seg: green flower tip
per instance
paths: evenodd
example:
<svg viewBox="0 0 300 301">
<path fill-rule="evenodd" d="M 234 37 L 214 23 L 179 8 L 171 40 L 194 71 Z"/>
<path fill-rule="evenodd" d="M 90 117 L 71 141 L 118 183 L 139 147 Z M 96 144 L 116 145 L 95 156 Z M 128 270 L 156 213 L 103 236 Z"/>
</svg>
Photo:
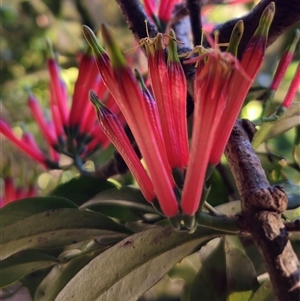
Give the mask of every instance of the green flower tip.
<svg viewBox="0 0 300 301">
<path fill-rule="evenodd" d="M 90 90 L 89 93 L 89 98 L 98 113 L 98 114 L 102 115 L 107 109 L 106 107 L 101 101 L 97 95 L 93 90 Z"/>
<path fill-rule="evenodd" d="M 135 76 L 139 83 L 143 91 L 147 89 L 145 85 L 144 80 L 141 73 L 136 69 L 134 69 Z"/>
<path fill-rule="evenodd" d="M 113 39 L 113 34 L 112 32 L 106 24 L 102 24 L 101 27 L 101 32 L 106 45 L 108 48 L 110 55 L 113 68 L 114 67 L 126 66 L 126 61 L 123 55 L 114 38 Z"/>
<path fill-rule="evenodd" d="M 162 51 L 164 49 L 163 42 L 163 34 L 159 34 L 161 33 L 157 34 L 157 37 L 156 35 L 154 46 L 155 44 L 155 51 Z"/>
<path fill-rule="evenodd" d="M 100 109 L 101 105 L 100 99 L 98 97 L 96 93 L 92 90 L 90 90 L 89 93 L 89 98 L 93 105 L 94 105 L 96 109 Z"/>
<path fill-rule="evenodd" d="M 96 55 L 101 55 L 105 53 L 105 51 L 103 47 L 100 44 L 95 34 L 94 33 L 88 26 L 84 25 L 83 24 L 82 31 L 84 36 L 87 42 L 90 46 L 95 54 Z"/>
<path fill-rule="evenodd" d="M 289 46 L 288 44 L 286 51 L 289 52 L 294 53 L 296 47 L 300 38 L 300 29 L 297 29 L 296 28 L 294 37 L 291 43 L 290 44 Z"/>
<path fill-rule="evenodd" d="M 25 84 L 24 89 L 28 96 L 31 96 L 33 94 L 29 86 L 27 84 L 26 86 Z"/>
<path fill-rule="evenodd" d="M 235 56 L 237 56 L 238 48 L 238 47 L 244 31 L 244 24 L 242 20 L 239 20 L 235 25 L 232 31 L 228 47 L 226 51 L 234 55 Z"/>
<path fill-rule="evenodd" d="M 48 38 L 46 38 L 46 54 L 48 59 L 54 59 L 55 57 L 53 49 L 51 40 Z"/>
<path fill-rule="evenodd" d="M 177 45 L 178 41 L 176 40 L 176 36 L 174 31 L 171 29 L 169 33 L 169 37 L 168 48 L 169 52 L 168 53 L 168 63 L 173 62 L 180 62 L 177 51 Z"/>
<path fill-rule="evenodd" d="M 274 17 L 275 13 L 275 3 L 273 2 L 271 2 L 264 10 L 260 19 L 258 28 L 256 30 L 254 34 L 254 36 L 255 36 L 259 35 L 267 38 L 269 29 Z"/>
</svg>

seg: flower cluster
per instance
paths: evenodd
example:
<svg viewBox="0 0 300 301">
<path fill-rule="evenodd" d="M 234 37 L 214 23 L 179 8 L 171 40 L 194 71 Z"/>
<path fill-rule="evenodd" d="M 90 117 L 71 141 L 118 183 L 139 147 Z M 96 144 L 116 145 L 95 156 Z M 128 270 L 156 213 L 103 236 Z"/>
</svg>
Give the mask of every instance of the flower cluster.
<svg viewBox="0 0 300 301">
<path fill-rule="evenodd" d="M 168 45 L 163 44 L 164 36 L 160 33 L 155 39 L 145 39 L 143 43 L 148 60 L 149 76 L 152 94 L 129 68 L 110 31 L 104 24 L 101 29 L 103 38 L 107 47 L 109 54 L 102 48 L 93 32 L 87 26 L 83 26 L 83 33 L 93 51 L 101 75 L 107 88 L 114 97 L 124 117 L 132 132 L 146 166 L 146 170 L 135 153 L 115 115 L 101 103 L 95 92 L 90 92 L 90 98 L 96 108 L 101 127 L 119 151 L 135 177 L 146 199 L 150 202 L 158 203 L 162 211 L 170 220 L 175 228 L 179 228 L 183 225 L 190 230 L 194 227 L 194 217 L 199 207 L 207 171 L 209 167 L 218 164 L 244 100 L 262 63 L 269 29 L 275 12 L 275 7 L 273 2 L 264 11 L 257 29 L 245 50 L 240 61 L 234 56 L 244 27 L 240 20 L 233 31 L 227 52 L 222 53 L 211 40 L 213 48 L 196 58 L 190 59 L 189 63 L 197 61 L 194 82 L 194 121 L 192 135 L 189 148 L 188 143 L 186 116 L 186 82 L 177 52 L 174 32 L 170 31 Z M 168 51 L 168 58 L 165 60 L 165 46 Z"/>
<path fill-rule="evenodd" d="M 64 154 L 73 159 L 74 164 L 80 171 L 84 160 L 86 158 L 98 149 L 107 147 L 110 143 L 105 134 L 99 130 L 93 106 L 88 99 L 88 91 L 93 88 L 105 103 L 116 115 L 120 114 L 119 109 L 100 76 L 93 56 L 89 49 L 80 57 L 78 78 L 75 83 L 71 107 L 69 110 L 69 97 L 67 92 L 66 85 L 62 78 L 59 66 L 55 58 L 50 42 L 47 42 L 48 58 L 47 62 L 50 78 L 49 89 L 50 95 L 49 108 L 52 119 L 45 117 L 50 114 L 45 114 L 36 96 L 29 89 L 28 94 L 28 105 L 32 115 L 36 122 L 49 148 L 49 155 L 44 154 L 36 142 L 34 136 L 23 127 L 22 136 L 18 137 L 6 121 L 0 117 L 0 132 L 14 144 L 30 157 L 41 164 L 46 168 L 59 168 L 60 154 Z"/>
<path fill-rule="evenodd" d="M 12 165 L 11 160 L 9 160 L 2 169 L 1 172 L 1 177 L 3 181 L 2 192 L 0 199 L 0 208 L 11 202 L 15 200 L 32 197 L 37 195 L 37 189 L 35 184 L 36 176 L 34 172 L 30 176 L 25 178 L 23 172 L 19 177 L 15 177 L 12 170 Z M 28 185 L 24 186 L 24 181 Z"/>
<path fill-rule="evenodd" d="M 155 0 L 144 0 L 144 5 L 145 11 L 150 18 L 155 22 L 158 27 L 159 28 L 164 32 L 169 21 L 171 17 L 171 15 L 175 5 L 176 4 L 182 1 L 178 0 L 159 1 Z"/>
</svg>

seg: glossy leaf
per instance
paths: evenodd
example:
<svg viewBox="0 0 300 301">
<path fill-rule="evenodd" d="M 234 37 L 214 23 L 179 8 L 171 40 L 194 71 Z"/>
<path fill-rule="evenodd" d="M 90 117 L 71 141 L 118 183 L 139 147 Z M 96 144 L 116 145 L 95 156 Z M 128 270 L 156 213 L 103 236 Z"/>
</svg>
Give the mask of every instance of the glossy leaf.
<svg viewBox="0 0 300 301">
<path fill-rule="evenodd" d="M 49 210 L 53 210 L 61 208 L 77 208 L 77 206 L 72 202 L 65 198 L 59 197 L 53 197 L 47 196 L 49 197 L 38 197 L 22 199 L 9 203 L 5 206 L 0 209 L 0 221 L 1 219 L 0 227 L 8 225 L 17 221 L 38 213 Z"/>
<path fill-rule="evenodd" d="M 83 255 L 77 257 L 70 261 L 66 263 L 60 264 L 55 265 L 49 273 L 43 280 L 37 288 L 34 298 L 34 301 L 53 301 L 59 293 L 70 280 L 86 265 L 94 258 L 98 255 L 103 252 L 103 248 L 99 250 L 95 250 Z M 83 298 L 82 300 L 87 300 Z"/>
<path fill-rule="evenodd" d="M 203 301 L 207 300 L 214 301 L 216 300 L 221 301 L 226 301 L 226 272 L 225 261 L 226 261 L 224 249 L 224 243 L 221 239 L 217 246 L 213 251 L 206 259 L 203 263 L 191 286 L 190 291 L 190 301 Z"/>
<path fill-rule="evenodd" d="M 249 301 L 275 301 L 276 299 L 273 292 L 271 282 L 269 281 L 265 281 L 265 282 L 261 284 L 261 285 L 255 293 L 254 293 Z"/>
<path fill-rule="evenodd" d="M 241 202 L 239 201 L 230 201 L 232 202 L 228 202 L 217 206 L 214 208 L 219 212 L 226 215 L 234 215 L 240 212 L 241 210 Z"/>
<path fill-rule="evenodd" d="M 109 218 L 98 213 L 75 209 L 68 208 L 60 209 L 43 212 L 13 223 L 2 228 L 1 243 L 2 259 L 6 258 L 11 255 L 19 251 L 34 248 L 50 248 L 68 245 L 78 241 L 95 238 L 99 238 L 125 237 L 132 232 L 123 226 L 115 222 Z"/>
<path fill-rule="evenodd" d="M 252 145 L 255 150 L 262 142 L 263 142 L 271 138 L 275 137 L 300 124 L 300 102 L 296 102 L 291 105 L 291 106 L 284 115 L 284 116 L 278 119 L 277 121 L 273 122 L 266 122 L 262 124 L 260 130 L 256 132 L 253 138 Z"/>
<path fill-rule="evenodd" d="M 18 280 L 26 275 L 38 270 L 46 268 L 53 265 L 57 263 L 57 258 L 39 252 L 33 251 L 28 251 L 26 250 L 13 255 L 10 257 L 0 262 L 1 269 L 0 286 L 1 288 L 10 284 Z"/>
<path fill-rule="evenodd" d="M 290 181 L 285 181 L 277 184 L 283 187 L 286 194 L 287 194 L 288 200 L 288 210 L 296 209 L 296 208 L 300 207 L 300 186 L 295 184 Z"/>
<path fill-rule="evenodd" d="M 116 188 L 114 184 L 108 181 L 95 176 L 87 175 L 82 175 L 73 179 L 66 183 L 60 185 L 51 192 L 50 195 L 55 196 L 63 197 L 68 199 L 75 203 L 75 204 L 79 206 L 93 197 L 98 193 L 107 189 Z"/>
<path fill-rule="evenodd" d="M 114 217 L 124 221 L 130 221 L 139 220 L 144 213 L 149 213 L 158 214 L 155 210 L 145 199 L 139 189 L 131 187 L 123 187 L 120 189 L 114 188 L 106 190 L 98 194 L 92 199 L 81 206 L 81 208 L 90 209 L 112 217 Z"/>
<path fill-rule="evenodd" d="M 190 301 L 196 301 L 208 300 L 212 301 L 243 300 L 248 300 L 258 285 L 256 278 L 255 270 L 249 258 L 245 254 L 240 243 L 236 243 L 236 239 L 221 239 L 221 240 L 210 255 L 202 262 L 202 265 L 191 286 L 190 291 Z M 240 269 L 242 265 L 244 269 Z"/>
<path fill-rule="evenodd" d="M 173 265 L 186 256 L 202 244 L 214 237 L 219 233 L 201 229 L 192 234 L 175 232 L 169 227 L 155 227 L 133 235 L 132 235 L 101 254 L 93 260 L 78 273 L 66 286 L 57 297 L 54 301 L 85 300 L 94 300 L 92 301 L 109 300 L 119 301 L 128 300 L 135 300 L 156 283 Z"/>
</svg>

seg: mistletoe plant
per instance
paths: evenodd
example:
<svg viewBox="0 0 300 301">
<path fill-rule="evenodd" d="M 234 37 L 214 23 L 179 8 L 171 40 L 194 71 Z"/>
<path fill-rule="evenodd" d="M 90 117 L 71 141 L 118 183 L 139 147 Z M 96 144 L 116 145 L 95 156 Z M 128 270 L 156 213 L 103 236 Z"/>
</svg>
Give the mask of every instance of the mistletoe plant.
<svg viewBox="0 0 300 301">
<path fill-rule="evenodd" d="M 288 163 L 299 174 L 300 166 L 296 151 L 299 144 L 299 102 L 295 101 L 300 81 L 300 64 L 298 64 L 283 101 L 271 113 L 269 108 L 280 83 L 292 60 L 300 35 L 298 29 L 280 61 L 271 83 L 258 98 L 263 106 L 261 116 L 251 121 L 239 118 L 242 109 L 246 106 L 256 78 L 263 64 L 266 48 L 284 30 L 299 21 L 300 9 L 298 1 L 292 1 L 283 10 L 283 1 L 262 1 L 245 17 L 217 26 L 211 34 L 202 34 L 201 1 L 187 0 L 175 6 L 178 1 L 144 1 L 145 12 L 139 1 L 118 1 L 122 12 L 148 62 L 146 74 L 132 69 L 129 59 L 122 53 L 111 29 L 105 23 L 101 27 L 103 43 L 99 41 L 92 29 L 84 25 L 82 31 L 88 45 L 87 52 L 81 56 L 70 109 L 68 94 L 52 49 L 51 42 L 47 41 L 51 120 L 45 116 L 35 95 L 28 88 L 28 105 L 49 147 L 48 154 L 41 150 L 31 133 L 24 128 L 21 137 L 16 135 L 8 123 L 2 118 L 0 132 L 11 142 L 46 169 L 67 169 L 75 166 L 80 174 L 68 182 L 59 185 L 47 195 L 34 197 L 34 182 L 31 178 L 29 189 L 15 189 L 10 162 L 3 172 L 4 190 L 1 206 L 1 272 L 0 282 L 3 295 L 16 294 L 20 284 L 28 289 L 31 300 L 182 300 L 186 301 L 207 300 L 269 300 L 296 301 L 300 296 L 300 264 L 295 252 L 299 249 L 299 193 L 291 191 L 299 189 L 280 172 L 277 183 L 267 176 L 255 149 L 270 138 L 294 127 L 296 131 L 292 162 Z M 108 160 L 93 171 L 86 170 L 84 163 L 96 151 L 105 149 L 111 144 L 116 148 Z M 215 200 L 219 184 L 226 188 L 219 206 Z M 186 16 L 190 21 L 194 49 L 186 34 Z M 129 185 L 120 184 L 128 171 L 134 178 Z M 70 157 L 72 164 L 62 165 L 61 155 Z M 152 296 L 162 285 L 165 292 L 157 297 Z M 287 9 L 290 13 L 289 19 L 280 20 Z M 182 279 L 174 289 L 171 279 Z M 228 165 L 234 178 L 228 177 Z M 233 194 L 238 195 L 238 200 L 231 199 Z"/>
</svg>

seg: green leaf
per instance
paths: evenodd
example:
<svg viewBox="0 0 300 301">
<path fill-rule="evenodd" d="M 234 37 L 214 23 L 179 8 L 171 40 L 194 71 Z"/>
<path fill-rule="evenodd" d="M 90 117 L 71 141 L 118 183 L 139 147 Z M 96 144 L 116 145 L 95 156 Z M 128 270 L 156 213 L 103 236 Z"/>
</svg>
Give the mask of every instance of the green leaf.
<svg viewBox="0 0 300 301">
<path fill-rule="evenodd" d="M 202 265 L 191 286 L 190 291 L 190 301 L 196 301 L 208 300 L 212 301 L 241 300 L 248 300 L 258 285 L 256 273 L 251 261 L 246 255 L 240 242 L 236 237 L 226 237 L 227 238 L 221 240 L 210 255 L 202 262 Z"/>
<path fill-rule="evenodd" d="M 252 290 L 248 290 L 250 291 L 234 292 L 228 296 L 228 297 L 227 301 L 249 301 L 249 300 L 253 293 L 252 294 Z"/>
<path fill-rule="evenodd" d="M 64 208 L 44 212 L 34 215 L 6 226 L 2 228 L 0 248 L 2 252 L 2 260 L 13 254 L 22 250 L 29 249 L 50 248 L 64 246 L 79 241 L 97 238 L 102 238 L 125 237 L 132 232 L 125 227 L 115 222 L 109 218 L 98 213 L 82 210 L 70 208 Z"/>
<path fill-rule="evenodd" d="M 296 209 L 296 208 L 300 207 L 300 186 L 293 183 L 294 182 L 288 181 L 283 181 L 285 182 L 276 183 L 279 185 L 283 187 L 285 192 L 286 192 L 288 199 L 288 210 Z"/>
<path fill-rule="evenodd" d="M 53 197 L 47 196 L 45 197 L 38 197 L 22 199 L 9 203 L 5 206 L 0 209 L 0 227 L 2 227 L 13 223 L 17 221 L 38 213 L 43 212 L 48 210 L 52 210 L 60 208 L 78 208 L 75 204 L 69 200 L 65 198 L 59 197 Z"/>
<path fill-rule="evenodd" d="M 226 277 L 226 261 L 224 249 L 224 242 L 222 238 L 217 246 L 209 256 L 204 261 L 192 284 L 190 288 L 190 301 L 226 301 L 227 292 Z"/>
<path fill-rule="evenodd" d="M 49 195 L 64 197 L 70 200 L 79 206 L 93 197 L 98 193 L 111 188 L 115 188 L 114 184 L 108 181 L 95 176 L 89 175 L 81 175 L 80 177 L 74 178 L 68 182 L 60 185 L 54 190 Z"/>
<path fill-rule="evenodd" d="M 168 272 L 173 265 L 186 256 L 202 244 L 219 234 L 219 233 L 203 229 L 199 229 L 193 234 L 176 232 L 168 227 L 155 227 L 133 235 L 125 239 L 101 254 L 94 259 L 79 272 L 65 287 L 54 301 L 84 300 L 89 301 L 115 300 L 113 301 L 135 300 L 151 287 L 164 275 Z"/>
<path fill-rule="evenodd" d="M 300 102 L 294 102 L 284 115 L 276 121 L 274 122 L 266 122 L 261 125 L 260 130 L 256 132 L 253 138 L 252 145 L 255 150 L 262 142 L 263 142 L 271 138 L 275 137 L 300 124 Z"/>
<path fill-rule="evenodd" d="M 83 255 L 77 257 L 70 261 L 66 263 L 60 264 L 55 265 L 49 273 L 43 280 L 37 288 L 35 293 L 34 300 L 37 301 L 50 301 L 54 300 L 59 293 L 70 280 L 86 265 L 94 258 L 105 250 L 101 249 L 99 250 L 95 250 Z M 76 299 L 79 300 L 87 300 L 83 298 L 84 299 Z"/>
<path fill-rule="evenodd" d="M 272 283 L 268 280 L 269 281 L 265 281 L 252 296 L 250 300 L 251 301 L 275 301 L 276 299 L 273 292 L 271 284 Z"/>
<path fill-rule="evenodd" d="M 140 220 L 142 215 L 145 213 L 149 213 L 158 214 L 155 210 L 145 199 L 142 194 L 140 190 L 132 187 L 123 187 L 119 189 L 115 188 L 106 190 L 98 194 L 92 199 L 81 206 L 81 208 L 86 208 L 102 213 L 102 214 L 117 218 L 123 221 L 131 221 Z"/>
<path fill-rule="evenodd" d="M 225 244 L 226 262 L 227 284 L 227 288 L 229 292 L 243 292 L 247 293 L 257 289 L 258 285 L 256 274 L 256 272 L 252 263 L 248 256 L 245 253 L 241 246 L 239 246 L 230 239 L 230 237 L 226 237 Z M 237 237 L 233 237 L 234 240 L 238 239 Z M 248 296 L 250 297 L 252 293 Z"/>
<path fill-rule="evenodd" d="M 299 218 L 300 216 L 300 207 L 298 207 L 298 208 L 290 210 L 287 210 L 283 212 L 283 216 L 287 219 L 291 221 L 293 221 Z"/>
<path fill-rule="evenodd" d="M 241 212 L 241 202 L 239 201 L 232 201 L 230 202 L 216 206 L 215 209 L 219 212 L 226 215 L 234 215 L 240 212 Z"/>
<path fill-rule="evenodd" d="M 0 262 L 0 268 L 1 266 L 0 273 L 1 274 L 0 281 L 0 287 L 2 288 L 18 280 L 24 276 L 38 270 L 46 268 L 53 265 L 57 263 L 57 258 L 39 252 L 33 251 L 28 251 L 26 250 L 13 255 L 10 257 Z"/>
<path fill-rule="evenodd" d="M 50 267 L 40 270 L 38 270 L 34 272 L 23 277 L 20 281 L 28 290 L 33 300 L 37 288 L 44 278 L 48 275 L 52 268 L 51 265 Z"/>
</svg>

